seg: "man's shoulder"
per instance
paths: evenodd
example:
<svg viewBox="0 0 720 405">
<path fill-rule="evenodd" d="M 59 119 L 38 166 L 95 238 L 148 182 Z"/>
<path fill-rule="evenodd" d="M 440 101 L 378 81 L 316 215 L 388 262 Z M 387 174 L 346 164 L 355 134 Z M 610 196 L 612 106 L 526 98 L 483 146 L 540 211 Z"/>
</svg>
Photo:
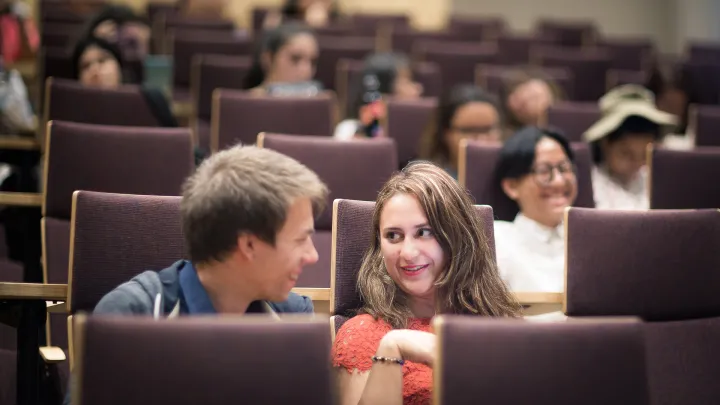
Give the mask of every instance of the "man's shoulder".
<svg viewBox="0 0 720 405">
<path fill-rule="evenodd" d="M 130 280 L 120 285 L 108 293 L 99 301 L 94 310 L 95 314 L 125 314 L 129 315 L 138 314 L 152 314 L 156 298 L 159 295 L 164 300 L 168 300 L 168 287 L 171 287 L 177 283 L 177 275 L 179 268 L 183 266 L 183 261 L 180 261 L 167 268 L 160 271 L 146 271 L 134 277 Z"/>
<path fill-rule="evenodd" d="M 273 302 L 269 303 L 270 307 L 277 313 L 313 313 L 314 309 L 312 301 L 309 297 L 296 294 L 297 293 L 290 292 L 287 300 L 282 302 Z"/>
</svg>

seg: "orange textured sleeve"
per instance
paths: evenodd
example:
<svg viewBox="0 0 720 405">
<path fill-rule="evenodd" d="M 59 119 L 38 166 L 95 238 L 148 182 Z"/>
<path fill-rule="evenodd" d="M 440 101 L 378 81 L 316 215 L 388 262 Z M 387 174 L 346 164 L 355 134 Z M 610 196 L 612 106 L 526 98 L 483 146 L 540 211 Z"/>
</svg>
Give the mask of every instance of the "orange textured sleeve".
<svg viewBox="0 0 720 405">
<path fill-rule="evenodd" d="M 382 337 L 391 330 L 390 326 L 384 322 L 375 320 L 372 316 L 365 314 L 356 316 L 345 322 L 338 332 L 332 350 L 333 367 L 344 368 L 350 372 L 357 371 L 362 372 L 366 372 L 370 370 L 372 366 L 372 362 L 371 358 L 376 352 Z"/>
</svg>

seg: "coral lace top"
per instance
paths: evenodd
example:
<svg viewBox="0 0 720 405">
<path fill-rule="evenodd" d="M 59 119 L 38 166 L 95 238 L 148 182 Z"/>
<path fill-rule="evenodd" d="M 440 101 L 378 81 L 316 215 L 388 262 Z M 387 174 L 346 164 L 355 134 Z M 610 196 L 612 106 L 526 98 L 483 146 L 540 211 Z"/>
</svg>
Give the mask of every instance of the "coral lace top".
<svg viewBox="0 0 720 405">
<path fill-rule="evenodd" d="M 333 366 L 340 368 L 344 368 L 349 372 L 369 372 L 372 366 L 371 357 L 375 355 L 382 337 L 392 329 L 389 324 L 381 320 L 374 320 L 371 315 L 364 314 L 353 317 L 344 324 L 337 333 L 332 352 Z M 425 365 L 406 361 L 403 367 L 403 405 L 426 405 L 431 403 L 432 393 L 432 369 Z M 410 319 L 408 323 L 408 329 L 430 332 L 430 319 Z"/>
</svg>

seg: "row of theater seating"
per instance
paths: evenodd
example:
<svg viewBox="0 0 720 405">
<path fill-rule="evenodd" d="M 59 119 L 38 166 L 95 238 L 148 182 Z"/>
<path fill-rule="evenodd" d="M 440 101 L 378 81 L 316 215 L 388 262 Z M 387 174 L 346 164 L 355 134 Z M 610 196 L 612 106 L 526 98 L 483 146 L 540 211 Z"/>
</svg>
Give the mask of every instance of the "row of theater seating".
<svg viewBox="0 0 720 405">
<path fill-rule="evenodd" d="M 716 292 L 720 285 L 720 255 L 716 248 L 720 240 L 720 212 L 716 210 L 623 212 L 570 208 L 566 214 L 567 267 L 563 311 L 571 317 L 566 323 L 533 324 L 484 322 L 473 318 L 435 320 L 440 346 L 435 387 L 437 397 L 474 404 L 480 394 L 490 402 L 499 398 L 530 398 L 544 391 L 545 397 L 563 400 L 598 391 L 603 404 L 611 397 L 618 403 L 686 404 L 713 405 L 720 396 L 715 379 L 718 372 L 720 304 Z M 333 206 L 333 235 L 331 307 L 335 315 L 331 323 L 290 324 L 280 335 L 281 327 L 264 322 L 232 325 L 226 321 L 189 321 L 180 329 L 139 320 L 95 320 L 96 332 L 85 329 L 84 316 L 74 325 L 80 336 L 70 358 L 93 396 L 102 395 L 97 378 L 112 369 L 132 370 L 141 358 L 174 359 L 175 372 L 198 378 L 227 378 L 223 367 L 207 374 L 186 372 L 197 369 L 181 361 L 215 356 L 222 352 L 224 338 L 217 344 L 196 346 L 189 343 L 197 338 L 231 330 L 244 338 L 254 336 L 269 346 L 235 344 L 232 348 L 244 365 L 232 375 L 247 373 L 247 379 L 254 379 L 253 369 L 260 375 L 289 365 L 281 361 L 268 361 L 268 356 L 295 358 L 283 349 L 271 350 L 281 340 L 286 348 L 292 332 L 314 330 L 312 337 L 300 333 L 289 347 L 311 347 L 302 358 L 326 376 L 330 337 L 362 303 L 354 283 L 363 252 L 373 235 L 369 225 L 375 203 L 367 201 L 336 200 Z M 90 311 L 105 293 L 137 272 L 137 268 L 160 268 L 184 254 L 179 218 L 180 197 L 124 195 L 81 191 L 74 193 L 68 307 L 70 315 Z M 493 241 L 493 210 L 488 206 L 477 206 L 489 239 Z M 634 316 L 644 320 L 643 324 L 582 320 L 600 316 Z M 330 392 L 320 379 L 309 385 L 290 385 L 289 392 L 303 388 L 324 396 Z M 513 393 L 504 380 L 528 387 L 534 395 Z M 163 338 L 187 329 L 188 342 L 176 334 L 177 347 Z M 136 396 L 130 383 L 122 395 Z M 493 390 L 478 390 L 477 384 L 493 385 Z M 451 378 L 461 374 L 472 374 L 474 378 Z M 178 347 L 193 347 L 186 356 Z M 606 332 L 626 328 L 619 336 Z M 211 367 L 200 360 L 197 367 Z M 594 404 L 595 397 L 581 402 Z M 162 392 L 166 387 L 151 385 Z M 444 343 L 449 336 L 453 344 Z"/>
<path fill-rule="evenodd" d="M 43 215 L 42 228 L 43 264 L 46 282 L 64 284 L 68 282 L 68 255 L 72 234 L 70 220 L 74 213 L 70 198 L 75 190 L 89 190 L 119 193 L 157 195 L 178 195 L 182 181 L 193 170 L 191 133 L 187 128 L 173 129 L 103 126 L 55 121 L 49 127 L 47 147 L 45 154 L 45 185 L 42 197 Z M 338 142 L 328 137 L 260 134 L 258 146 L 274 149 L 297 159 L 319 174 L 331 191 L 330 200 L 338 198 L 373 200 L 382 185 L 397 168 L 396 147 L 392 139 L 363 142 Z M 654 208 L 687 208 L 716 207 L 720 198 L 716 189 L 708 189 L 704 179 L 718 177 L 720 153 L 711 151 L 696 151 L 682 152 L 659 149 L 649 155 L 653 173 L 651 185 L 651 203 Z M 472 194 L 479 203 L 490 204 L 495 208 L 497 218 L 507 220 L 514 218 L 516 208 L 493 185 L 493 167 L 498 157 L 499 148 L 468 144 L 463 146 L 461 154 L 460 181 Z M 307 268 L 299 282 L 298 287 L 322 289 L 319 296 L 327 298 L 327 290 L 332 284 L 331 270 L 332 222 L 331 211 L 327 210 L 317 219 L 314 239 L 320 258 L 318 263 Z M 578 206 L 593 207 L 589 151 L 585 145 L 576 145 L 579 185 Z M 64 316 L 52 315 L 51 343 L 67 349 Z M 127 262 L 131 272 L 141 270 L 123 253 L 115 248 L 117 262 Z M 14 276 L 3 281 L 22 281 L 22 272 L 17 268 Z M 141 220 L 137 218 L 127 222 L 126 226 L 135 227 Z M 114 234 L 125 235 L 124 227 L 119 224 Z M 175 259 L 184 257 L 182 250 L 176 250 Z M 107 224 L 106 229 L 115 229 L 116 224 Z M 155 240 L 149 231 L 148 240 Z M 180 249 L 181 243 L 171 245 Z M 131 277 L 126 271 L 121 276 Z"/>
</svg>

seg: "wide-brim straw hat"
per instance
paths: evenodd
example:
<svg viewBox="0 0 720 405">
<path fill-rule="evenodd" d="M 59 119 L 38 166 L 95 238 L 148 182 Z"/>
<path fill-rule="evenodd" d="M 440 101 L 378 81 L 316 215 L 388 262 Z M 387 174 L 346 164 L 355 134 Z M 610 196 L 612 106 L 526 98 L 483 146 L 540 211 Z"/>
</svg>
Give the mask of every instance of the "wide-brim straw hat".
<svg viewBox="0 0 720 405">
<path fill-rule="evenodd" d="M 582 134 L 585 141 L 592 142 L 602 139 L 619 128 L 628 117 L 637 116 L 644 118 L 660 126 L 662 132 L 667 132 L 677 125 L 678 120 L 675 115 L 661 111 L 656 108 L 653 93 L 641 86 L 629 84 L 617 87 L 609 92 L 599 100 L 599 104 L 603 117 Z"/>
</svg>

